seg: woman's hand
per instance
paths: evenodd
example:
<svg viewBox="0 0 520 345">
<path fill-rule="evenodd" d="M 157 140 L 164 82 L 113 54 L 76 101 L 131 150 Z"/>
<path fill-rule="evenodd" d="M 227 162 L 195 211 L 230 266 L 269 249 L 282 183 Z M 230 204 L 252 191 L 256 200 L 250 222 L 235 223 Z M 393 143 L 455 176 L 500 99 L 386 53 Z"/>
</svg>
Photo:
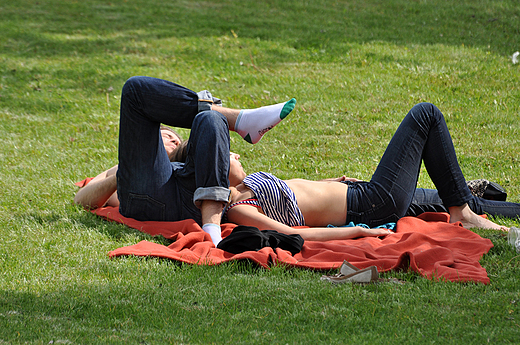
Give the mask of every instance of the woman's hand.
<svg viewBox="0 0 520 345">
<path fill-rule="evenodd" d="M 345 175 L 342 176 L 334 178 L 330 178 L 321 180 L 322 181 L 341 182 L 347 181 L 354 182 L 358 182 L 363 181 L 355 178 L 346 177 Z"/>
<path fill-rule="evenodd" d="M 372 229 L 367 229 L 363 228 L 362 232 L 364 237 L 371 237 L 384 236 L 389 235 L 394 233 L 393 231 L 386 229 L 382 228 Z"/>
</svg>

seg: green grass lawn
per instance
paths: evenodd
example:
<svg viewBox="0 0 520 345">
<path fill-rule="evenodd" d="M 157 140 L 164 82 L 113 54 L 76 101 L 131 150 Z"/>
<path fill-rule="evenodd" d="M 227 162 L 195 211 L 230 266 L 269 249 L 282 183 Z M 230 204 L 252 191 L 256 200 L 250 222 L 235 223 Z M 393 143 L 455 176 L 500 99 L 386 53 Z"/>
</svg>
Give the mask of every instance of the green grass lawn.
<svg viewBox="0 0 520 345">
<path fill-rule="evenodd" d="M 196 90 L 209 89 L 229 107 L 253 107 L 298 98 L 296 110 L 257 145 L 249 145 L 232 132 L 232 151 L 239 152 L 246 171 L 268 171 L 280 177 L 315 179 L 343 175 L 368 180 L 401 119 L 416 102 L 434 102 L 445 114 L 466 179 L 487 178 L 506 187 L 509 201 L 520 202 L 520 66 L 512 64 L 511 55 L 520 48 L 520 9 L 517 1 L 364 0 L 340 1 L 230 1 L 82 0 L 0 0 L 0 343 L 68 344 L 116 343 L 136 344 L 179 343 L 518 343 L 520 338 L 520 256 L 507 244 L 505 235 L 483 230 L 477 232 L 496 245 L 481 260 L 491 280 L 490 285 L 433 282 L 410 272 L 385 274 L 405 280 L 404 285 L 332 286 L 320 281 L 321 272 L 275 267 L 268 271 L 242 261 L 214 267 L 182 265 L 174 262 L 130 257 L 109 259 L 108 251 L 143 240 L 162 241 L 121 225 L 106 222 L 73 205 L 74 183 L 116 164 L 120 91 L 126 79 L 134 75 L 147 75 L 171 80 Z M 425 171 L 418 182 L 421 187 L 434 187 Z M 517 220 L 499 219 L 506 225 L 520 225 Z"/>
</svg>

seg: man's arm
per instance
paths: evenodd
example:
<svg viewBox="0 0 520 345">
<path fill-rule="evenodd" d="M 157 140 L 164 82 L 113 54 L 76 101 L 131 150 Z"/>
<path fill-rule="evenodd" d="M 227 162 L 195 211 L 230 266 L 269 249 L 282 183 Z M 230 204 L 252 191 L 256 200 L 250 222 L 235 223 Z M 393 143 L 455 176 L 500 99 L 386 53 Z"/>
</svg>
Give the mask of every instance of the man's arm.
<svg viewBox="0 0 520 345">
<path fill-rule="evenodd" d="M 107 205 L 112 206 L 118 206 L 119 202 L 117 198 L 117 183 L 116 174 L 118 167 L 117 165 L 94 177 L 87 185 L 79 189 L 74 198 L 74 202 L 84 207 L 93 209 Z"/>
</svg>

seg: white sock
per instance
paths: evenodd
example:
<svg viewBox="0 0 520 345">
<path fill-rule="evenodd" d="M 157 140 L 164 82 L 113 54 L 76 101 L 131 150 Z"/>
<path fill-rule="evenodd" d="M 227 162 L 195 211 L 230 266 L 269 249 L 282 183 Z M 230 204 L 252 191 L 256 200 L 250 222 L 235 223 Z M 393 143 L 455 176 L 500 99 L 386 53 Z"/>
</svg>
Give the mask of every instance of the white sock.
<svg viewBox="0 0 520 345">
<path fill-rule="evenodd" d="M 210 234 L 212 240 L 215 246 L 217 246 L 220 241 L 222 240 L 221 233 L 221 228 L 219 225 L 212 223 L 207 223 L 202 226 L 202 228 L 206 233 Z"/>
<path fill-rule="evenodd" d="M 252 144 L 257 143 L 267 131 L 271 129 L 287 116 L 294 108 L 297 100 L 293 98 L 288 102 L 271 105 L 253 109 L 246 109 L 241 111 L 237 118 L 235 126 L 235 131 L 243 137 L 247 141 Z"/>
</svg>

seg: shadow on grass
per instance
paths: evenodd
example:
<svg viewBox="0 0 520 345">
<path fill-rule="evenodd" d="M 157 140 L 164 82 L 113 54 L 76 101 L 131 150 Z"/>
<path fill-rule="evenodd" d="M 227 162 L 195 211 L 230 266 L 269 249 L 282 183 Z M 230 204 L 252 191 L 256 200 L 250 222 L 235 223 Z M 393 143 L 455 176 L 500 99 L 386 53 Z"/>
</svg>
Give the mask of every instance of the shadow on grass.
<svg viewBox="0 0 520 345">
<path fill-rule="evenodd" d="M 226 329 L 229 321 L 224 317 L 234 310 L 226 305 L 241 304 L 240 299 L 251 294 L 250 290 L 271 283 L 265 276 L 271 274 L 247 262 L 232 262 L 217 266 L 204 266 L 181 264 L 163 265 L 157 266 L 155 262 L 165 262 L 157 259 L 133 258 L 118 264 L 99 262 L 91 268 L 91 272 L 95 272 L 94 276 L 89 275 L 80 283 L 61 280 L 44 292 L 28 292 L 9 290 L 0 290 L 0 340 L 9 342 L 17 340 L 47 343 L 52 340 L 82 338 L 81 343 L 91 343 L 85 339 L 131 339 L 142 341 L 142 338 L 163 339 L 174 334 L 201 334 L 201 330 L 206 330 L 215 327 Z M 225 302 L 215 297 L 220 295 L 219 284 L 222 280 L 244 287 L 244 289 L 232 285 L 231 290 L 237 289 L 237 302 L 229 297 Z M 266 306 L 256 303 L 256 308 L 261 310 Z M 261 278 L 254 274 L 259 271 L 264 271 Z M 225 291 L 226 296 L 233 292 Z M 285 275 L 278 272 L 275 276 Z M 211 324 L 202 322 L 207 319 Z"/>
<path fill-rule="evenodd" d="M 173 242 L 161 236 L 154 236 L 138 231 L 138 230 L 116 222 L 106 220 L 85 210 L 75 213 L 68 212 L 66 216 L 57 212 L 45 214 L 35 212 L 18 216 L 20 223 L 34 223 L 57 229 L 63 228 L 67 229 L 73 224 L 75 228 L 89 230 L 93 230 L 113 240 L 118 241 L 126 237 L 131 236 L 137 241 L 147 240 L 167 246 Z"/>
<path fill-rule="evenodd" d="M 520 48 L 516 39 L 520 33 L 520 8 L 513 2 L 484 1 L 476 4 L 472 1 L 453 2 L 439 1 L 416 1 L 398 0 L 382 2 L 378 1 L 312 1 L 302 2 L 298 0 L 261 2 L 255 1 L 188 2 L 172 3 L 145 1 L 112 1 L 108 3 L 93 1 L 72 2 L 55 0 L 36 2 L 21 0 L 2 6 L 0 25 L 4 37 L 3 52 L 13 56 L 100 55 L 112 51 L 123 53 L 147 53 L 142 43 L 150 43 L 157 39 L 232 36 L 254 39 L 280 41 L 297 49 L 325 49 L 329 55 L 348 53 L 349 45 L 378 41 L 401 45 L 415 44 L 422 45 L 438 44 L 476 46 L 508 56 Z M 180 53 L 172 47 L 171 53 Z"/>
<path fill-rule="evenodd" d="M 174 242 L 161 236 L 154 236 L 141 232 L 138 230 L 116 222 L 106 220 L 87 211 L 85 211 L 76 218 L 74 219 L 86 227 L 94 229 L 100 233 L 109 237 L 115 240 L 119 240 L 124 237 L 131 235 L 136 238 L 137 241 L 142 241 L 144 240 L 149 241 L 167 246 Z"/>
<path fill-rule="evenodd" d="M 131 340 L 130 343 L 147 343 L 144 339 L 164 339 L 167 335 L 159 330 L 167 328 L 174 332 L 183 318 L 191 316 L 194 325 L 198 324 L 196 314 L 186 311 L 191 305 L 193 309 L 198 305 L 196 297 L 181 298 L 186 287 L 177 287 L 178 292 L 166 292 L 166 289 L 176 289 L 172 284 L 156 283 L 158 279 L 151 279 L 148 288 L 144 289 L 131 285 L 110 284 L 102 286 L 94 284 L 76 285 L 38 294 L 13 291 L 0 291 L 0 339 L 9 343 L 17 341 L 43 343 L 61 342 L 70 343 L 80 338 L 80 343 L 96 343 L 101 339 L 113 341 Z M 150 336 L 155 331 L 163 334 Z"/>
</svg>

